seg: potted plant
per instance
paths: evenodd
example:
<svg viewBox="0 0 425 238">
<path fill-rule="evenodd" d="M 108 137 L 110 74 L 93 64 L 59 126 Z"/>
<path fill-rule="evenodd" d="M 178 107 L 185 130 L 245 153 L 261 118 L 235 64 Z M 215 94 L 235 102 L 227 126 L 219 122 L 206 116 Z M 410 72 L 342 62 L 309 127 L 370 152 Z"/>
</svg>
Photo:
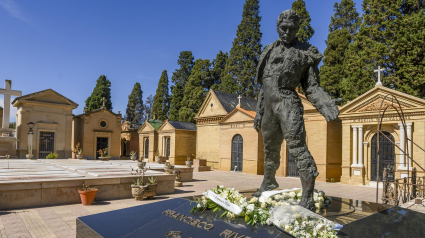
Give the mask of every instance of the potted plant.
<svg viewBox="0 0 425 238">
<path fill-rule="evenodd" d="M 136 152 L 135 151 L 131 151 L 130 154 L 130 159 L 134 161 L 135 159 L 136 161 L 137 155 L 136 157 Z"/>
<path fill-rule="evenodd" d="M 152 177 L 148 177 L 149 184 L 148 185 L 148 190 L 146 196 L 148 198 L 153 198 L 153 196 L 156 196 L 157 192 L 157 190 L 158 184 L 156 183 L 157 179 L 155 177 L 151 176 Z"/>
<path fill-rule="evenodd" d="M 83 152 L 82 149 L 80 149 L 76 152 L 78 153 L 76 156 L 77 159 L 82 159 L 83 158 L 82 153 Z"/>
<path fill-rule="evenodd" d="M 187 167 L 191 167 L 192 165 L 192 161 L 190 161 L 190 156 L 187 156 L 187 161 L 186 159 L 185 163 Z"/>
<path fill-rule="evenodd" d="M 83 205 L 91 205 L 93 202 L 96 194 L 98 190 L 99 189 L 94 188 L 90 188 L 90 185 L 86 185 L 84 184 L 81 186 L 83 187 L 78 189 L 80 196 L 82 204 Z"/>
<path fill-rule="evenodd" d="M 145 185 L 144 180 L 144 174 L 143 172 L 143 176 L 138 178 L 135 182 L 133 179 L 134 184 L 131 185 L 132 191 L 132 195 L 137 199 L 135 200 L 139 200 L 141 196 L 143 198 L 144 193 L 147 191 L 148 187 L 148 185 Z"/>
<path fill-rule="evenodd" d="M 28 153 L 26 156 L 27 159 L 32 159 L 33 157 L 32 150 L 31 146 L 29 146 Z"/>
<path fill-rule="evenodd" d="M 168 174 L 172 174 L 172 173 L 174 169 L 174 165 L 173 165 L 169 162 L 165 162 L 164 167 L 165 172 Z"/>
<path fill-rule="evenodd" d="M 108 150 L 106 147 L 105 149 L 101 149 L 98 151 L 97 151 L 100 155 L 99 159 L 105 161 L 109 161 L 110 158 L 111 157 L 106 155 Z"/>
</svg>

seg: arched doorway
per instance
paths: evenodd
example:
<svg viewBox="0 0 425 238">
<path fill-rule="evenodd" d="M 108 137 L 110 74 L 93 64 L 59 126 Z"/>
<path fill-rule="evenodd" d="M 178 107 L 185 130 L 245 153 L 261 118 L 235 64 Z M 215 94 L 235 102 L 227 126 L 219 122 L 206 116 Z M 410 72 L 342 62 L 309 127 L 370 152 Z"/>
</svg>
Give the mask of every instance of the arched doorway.
<svg viewBox="0 0 425 238">
<path fill-rule="evenodd" d="M 232 141 L 232 150 L 231 167 L 231 171 L 240 172 L 242 172 L 243 160 L 243 140 L 242 136 L 238 134 L 239 135 L 234 136 L 233 140 Z"/>
<path fill-rule="evenodd" d="M 379 143 L 380 151 L 379 179 L 382 180 L 383 172 L 385 167 L 389 172 L 387 172 L 388 177 L 386 178 L 391 181 L 395 180 L 394 179 L 394 174 L 395 154 L 394 137 L 388 132 L 383 131 L 383 134 L 391 140 L 389 140 L 381 135 Z M 378 166 L 377 161 L 377 133 L 372 137 L 371 144 L 371 181 L 377 181 L 377 170 Z"/>
<path fill-rule="evenodd" d="M 287 176 L 290 177 L 299 177 L 298 169 L 297 168 L 297 164 L 294 157 L 289 153 L 289 150 L 287 146 L 287 156 L 288 160 L 287 169 Z"/>
<path fill-rule="evenodd" d="M 146 138 L 145 141 L 144 154 L 144 158 L 147 159 L 148 159 L 149 153 L 149 138 Z"/>
</svg>

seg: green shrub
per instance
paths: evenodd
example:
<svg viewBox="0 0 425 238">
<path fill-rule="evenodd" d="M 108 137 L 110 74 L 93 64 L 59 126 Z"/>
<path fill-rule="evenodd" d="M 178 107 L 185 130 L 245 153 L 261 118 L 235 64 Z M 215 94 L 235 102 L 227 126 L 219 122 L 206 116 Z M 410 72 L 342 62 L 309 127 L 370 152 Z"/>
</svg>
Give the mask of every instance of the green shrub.
<svg viewBox="0 0 425 238">
<path fill-rule="evenodd" d="M 58 158 L 58 154 L 57 154 L 53 152 L 49 154 L 46 158 L 47 159 L 57 159 Z"/>
</svg>

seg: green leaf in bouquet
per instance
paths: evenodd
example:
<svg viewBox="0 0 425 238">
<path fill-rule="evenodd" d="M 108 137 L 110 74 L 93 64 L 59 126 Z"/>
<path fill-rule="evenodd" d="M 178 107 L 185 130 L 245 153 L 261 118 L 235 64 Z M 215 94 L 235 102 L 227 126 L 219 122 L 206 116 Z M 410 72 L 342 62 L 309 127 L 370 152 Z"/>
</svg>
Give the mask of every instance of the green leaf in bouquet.
<svg viewBox="0 0 425 238">
<path fill-rule="evenodd" d="M 221 218 L 227 214 L 228 212 L 226 209 L 225 213 L 224 211 L 220 217 Z"/>
</svg>

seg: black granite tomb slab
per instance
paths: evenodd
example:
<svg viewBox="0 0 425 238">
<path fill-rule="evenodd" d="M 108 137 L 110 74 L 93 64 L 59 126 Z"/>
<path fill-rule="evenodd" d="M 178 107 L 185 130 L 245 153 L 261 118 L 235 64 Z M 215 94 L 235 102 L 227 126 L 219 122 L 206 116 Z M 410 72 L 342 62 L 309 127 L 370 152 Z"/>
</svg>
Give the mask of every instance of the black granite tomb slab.
<svg viewBox="0 0 425 238">
<path fill-rule="evenodd" d="M 339 235 L 349 237 L 374 238 L 378 237 L 393 238 L 425 238 L 425 214 L 403 208 L 396 206 L 383 211 L 352 222 L 345 225 L 343 227 L 339 233 Z"/>
<path fill-rule="evenodd" d="M 77 234 L 83 237 L 103 237 L 107 238 L 111 237 L 164 237 L 168 234 L 172 237 L 171 232 L 175 232 L 183 238 L 193 237 L 191 238 L 226 237 L 224 233 L 238 233 L 230 237 L 240 237 L 245 235 L 245 238 L 252 237 L 276 238 L 293 237 L 280 231 L 275 226 L 263 226 L 259 225 L 251 227 L 245 223 L 243 218 L 228 220 L 220 218 L 221 212 L 214 212 L 207 210 L 203 212 L 190 213 L 192 206 L 188 200 L 179 198 L 143 205 L 92 215 L 77 218 Z M 200 225 L 200 227 L 192 225 L 178 219 L 163 214 L 167 209 L 183 215 L 205 222 Z M 207 224 L 212 224 L 213 228 L 209 230 L 204 229 L 212 226 Z M 192 220 L 189 217 L 186 221 Z"/>
</svg>

